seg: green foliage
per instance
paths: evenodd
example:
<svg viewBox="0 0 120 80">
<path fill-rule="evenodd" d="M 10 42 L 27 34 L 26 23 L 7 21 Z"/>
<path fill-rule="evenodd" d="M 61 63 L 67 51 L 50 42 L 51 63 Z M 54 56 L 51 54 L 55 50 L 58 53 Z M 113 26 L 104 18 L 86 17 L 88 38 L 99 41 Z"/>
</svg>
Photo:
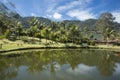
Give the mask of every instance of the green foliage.
<svg viewBox="0 0 120 80">
<path fill-rule="evenodd" d="M 21 22 L 20 21 L 16 21 L 16 32 L 18 35 L 20 40 L 20 36 L 22 32 L 23 27 Z"/>
<path fill-rule="evenodd" d="M 15 16 L 14 18 L 10 18 L 6 15 L 2 14 L 2 16 L 0 13 L 0 35 L 4 35 L 7 38 L 11 40 L 15 40 L 19 38 L 20 40 L 20 36 L 25 36 L 32 37 L 33 39 L 29 40 L 25 39 L 21 39 L 24 41 L 35 41 L 33 40 L 35 36 L 36 37 L 41 41 L 42 38 L 45 38 L 47 43 L 47 39 L 52 40 L 57 42 L 68 43 L 74 43 L 79 44 L 87 42 L 94 45 L 94 42 L 90 42 L 93 41 L 94 37 L 93 33 L 92 32 L 97 35 L 97 33 L 101 33 L 104 36 L 105 40 L 109 39 L 113 39 L 116 35 L 115 36 L 116 31 L 114 27 L 116 26 L 115 24 L 119 24 L 112 21 L 116 18 L 114 18 L 111 13 L 102 13 L 98 20 L 93 19 L 89 19 L 84 21 L 72 20 L 66 20 L 59 22 L 52 21 L 48 19 L 40 17 L 23 17 L 25 18 L 18 16 L 20 15 L 15 14 L 14 16 Z M 117 25 L 118 28 L 119 25 Z M 13 14 L 15 13 L 10 13 Z"/>
<path fill-rule="evenodd" d="M 109 29 L 111 30 L 115 29 L 112 27 L 114 27 L 114 23 L 113 20 L 115 19 L 111 13 L 102 13 L 97 22 L 96 21 L 96 26 L 99 31 L 103 34 L 105 41 L 107 38 L 108 36 L 109 38 L 109 33 L 108 35 Z"/>
<path fill-rule="evenodd" d="M 92 39 L 90 42 L 90 45 L 95 46 L 95 43 Z"/>
<path fill-rule="evenodd" d="M 4 39 L 5 37 L 3 34 L 1 37 L 0 35 L 0 39 Z"/>
<path fill-rule="evenodd" d="M 15 34 L 11 34 L 13 35 L 10 35 L 8 39 L 12 41 L 15 41 L 17 38 Z"/>
<path fill-rule="evenodd" d="M 4 34 L 4 35 L 7 39 L 10 35 L 10 31 L 11 30 L 7 29 Z"/>
</svg>

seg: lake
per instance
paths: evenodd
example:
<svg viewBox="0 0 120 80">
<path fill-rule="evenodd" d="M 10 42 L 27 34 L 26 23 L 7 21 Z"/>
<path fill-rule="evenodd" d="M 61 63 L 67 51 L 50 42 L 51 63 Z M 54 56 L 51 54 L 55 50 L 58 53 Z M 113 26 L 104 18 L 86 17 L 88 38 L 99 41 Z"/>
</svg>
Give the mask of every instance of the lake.
<svg viewBox="0 0 120 80">
<path fill-rule="evenodd" d="M 80 49 L 81 50 L 75 49 L 77 50 L 71 49 L 66 49 L 64 50 L 46 50 L 36 51 L 22 52 L 18 52 L 21 54 L 15 54 L 4 56 L 0 56 L 0 80 L 120 80 L 120 53 L 114 52 L 115 51 L 102 50 L 98 50 Z M 16 52 L 14 52 L 12 53 L 18 53 Z"/>
</svg>

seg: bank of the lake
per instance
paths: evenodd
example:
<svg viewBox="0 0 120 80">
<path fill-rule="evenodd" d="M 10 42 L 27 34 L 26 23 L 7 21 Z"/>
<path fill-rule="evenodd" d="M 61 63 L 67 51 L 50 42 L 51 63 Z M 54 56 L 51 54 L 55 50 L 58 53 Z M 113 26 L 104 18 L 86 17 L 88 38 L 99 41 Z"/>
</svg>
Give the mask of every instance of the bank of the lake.
<svg viewBox="0 0 120 80">
<path fill-rule="evenodd" d="M 19 46 L 11 45 L 5 45 L 8 47 L 6 48 L 7 47 L 0 49 L 0 53 L 8 52 L 17 51 L 30 50 L 43 49 L 79 49 L 83 48 L 92 49 L 103 49 L 101 50 L 106 49 L 114 51 L 120 51 L 120 46 L 105 45 L 101 45 L 91 46 L 84 46 L 72 44 L 68 44 L 64 45 L 66 44 L 62 45 L 58 44 L 50 45 L 46 45 L 48 46 L 44 45 L 30 44 L 31 45 L 26 45 L 22 46 L 24 45 Z"/>
<path fill-rule="evenodd" d="M 97 45 L 97 44 L 94 46 L 84 44 L 82 45 L 71 43 L 64 43 L 56 42 L 48 40 L 47 39 L 47 44 L 46 42 L 45 38 L 44 40 L 43 38 L 41 42 L 38 42 L 33 44 L 29 43 L 25 43 L 21 40 L 13 41 L 13 42 L 6 39 L 2 39 L 4 40 L 0 40 L 0 53 L 9 52 L 14 51 L 29 50 L 33 49 L 31 50 L 36 49 L 78 49 L 83 48 L 98 49 L 104 49 L 115 50 L 120 51 L 120 46 L 106 45 Z"/>
</svg>

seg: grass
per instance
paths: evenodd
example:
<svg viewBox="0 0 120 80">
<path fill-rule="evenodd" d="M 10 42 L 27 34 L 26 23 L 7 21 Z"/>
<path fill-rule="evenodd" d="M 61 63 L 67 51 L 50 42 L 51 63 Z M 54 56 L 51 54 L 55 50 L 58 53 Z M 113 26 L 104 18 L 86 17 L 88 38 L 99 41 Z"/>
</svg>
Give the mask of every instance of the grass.
<svg viewBox="0 0 120 80">
<path fill-rule="evenodd" d="M 60 47 L 73 46 L 78 46 L 80 45 L 76 45 L 71 43 L 64 44 L 64 43 L 55 42 L 50 40 L 47 40 L 47 45 L 46 43 L 46 39 L 42 39 L 41 42 L 35 41 L 35 43 L 34 44 L 28 43 L 30 44 L 26 43 L 25 43 L 21 40 L 14 41 L 10 41 L 6 39 L 2 39 L 4 40 L 0 40 L 0 44 L 2 44 L 2 49 L 0 49 L 0 51 L 9 50 L 23 48 L 29 48 L 34 47 L 32 48 L 46 47 Z M 36 39 L 37 39 L 37 38 L 36 37 Z"/>
<path fill-rule="evenodd" d="M 26 49 L 33 48 L 31 49 L 35 48 L 33 49 L 37 48 L 35 49 L 40 48 L 42 48 L 40 49 L 48 47 L 49 48 L 63 48 L 70 47 L 74 47 L 78 48 L 82 46 L 76 44 L 70 43 L 66 43 L 66 44 L 58 42 L 50 41 L 52 40 L 47 40 L 47 45 L 46 43 L 46 39 L 42 39 L 40 43 L 38 38 L 34 38 L 35 42 L 34 44 L 29 43 L 28 45 L 28 43 L 24 43 L 22 40 L 10 41 L 6 39 L 4 39 L 0 40 L 0 44 L 2 44 L 2 48 L 0 50 L 1 51 L 18 50 L 21 49 Z M 105 45 L 97 45 L 95 46 L 89 46 L 90 48 L 97 49 L 112 49 L 119 50 L 120 48 L 119 46 Z M 27 39 L 31 39 L 31 37 L 27 37 Z"/>
<path fill-rule="evenodd" d="M 107 45 L 98 45 L 94 46 L 90 46 L 92 47 L 96 47 L 102 49 L 120 49 L 120 46 Z"/>
</svg>

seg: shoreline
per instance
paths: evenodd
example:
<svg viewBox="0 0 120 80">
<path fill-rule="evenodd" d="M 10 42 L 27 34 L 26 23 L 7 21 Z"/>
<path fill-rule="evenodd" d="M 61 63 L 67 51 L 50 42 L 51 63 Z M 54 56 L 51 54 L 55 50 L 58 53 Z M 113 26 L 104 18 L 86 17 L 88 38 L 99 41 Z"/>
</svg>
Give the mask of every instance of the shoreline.
<svg viewBox="0 0 120 80">
<path fill-rule="evenodd" d="M 20 51 L 29 50 L 33 50 L 38 49 L 36 50 L 41 49 L 39 50 L 44 49 L 100 49 L 104 50 L 104 49 L 116 51 L 116 50 L 119 51 L 120 51 L 120 46 L 114 46 L 102 45 L 103 46 L 97 45 L 99 46 L 84 46 L 86 47 L 78 46 L 74 46 L 60 47 L 29 47 L 17 48 L 5 50 L 0 50 L 0 55 L 2 53 L 9 52 Z"/>
</svg>

